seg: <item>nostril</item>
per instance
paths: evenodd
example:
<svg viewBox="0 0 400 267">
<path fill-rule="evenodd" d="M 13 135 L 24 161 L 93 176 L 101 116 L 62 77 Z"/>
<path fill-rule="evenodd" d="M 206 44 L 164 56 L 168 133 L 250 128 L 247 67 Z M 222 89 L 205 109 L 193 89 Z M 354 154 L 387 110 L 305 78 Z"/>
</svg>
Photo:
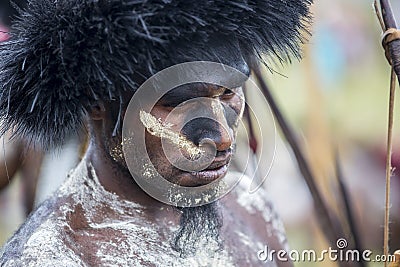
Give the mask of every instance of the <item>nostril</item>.
<svg viewBox="0 0 400 267">
<path fill-rule="evenodd" d="M 232 149 L 230 147 L 229 149 L 221 151 L 217 151 L 216 157 L 226 157 L 232 153 Z"/>
<path fill-rule="evenodd" d="M 225 136 L 219 132 L 220 133 L 214 133 L 212 138 L 202 138 L 200 142 L 199 141 L 199 146 L 202 147 L 206 148 L 211 147 L 217 152 L 221 152 L 225 153 L 225 151 L 227 151 L 231 149 L 232 141 L 230 137 L 231 136 Z"/>
<path fill-rule="evenodd" d="M 207 155 L 212 156 L 214 157 L 217 153 L 218 152 L 217 149 L 215 142 L 210 138 L 205 138 L 200 141 L 199 146 L 202 150 L 204 150 Z"/>
<path fill-rule="evenodd" d="M 199 144 L 200 147 L 205 147 L 210 146 L 214 147 L 216 146 L 215 141 L 210 138 L 205 138 L 201 140 Z"/>
</svg>

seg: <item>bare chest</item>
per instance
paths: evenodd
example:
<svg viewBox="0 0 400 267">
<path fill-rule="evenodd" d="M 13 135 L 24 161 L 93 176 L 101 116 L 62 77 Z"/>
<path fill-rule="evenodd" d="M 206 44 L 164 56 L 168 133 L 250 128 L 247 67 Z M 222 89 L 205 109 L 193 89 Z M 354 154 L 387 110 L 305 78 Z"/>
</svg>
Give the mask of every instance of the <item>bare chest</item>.
<svg viewBox="0 0 400 267">
<path fill-rule="evenodd" d="M 227 266 L 276 266 L 275 264 L 262 262 L 257 258 L 257 252 L 263 248 L 265 243 L 268 238 L 254 235 L 251 231 L 246 230 L 243 226 L 237 224 L 233 225 L 231 224 L 224 226 L 221 230 L 220 239 L 220 243 L 212 239 L 200 238 L 195 241 L 196 250 L 194 254 L 187 256 L 183 256 L 172 248 L 178 228 L 176 225 L 156 225 L 152 223 L 124 222 L 113 222 L 95 225 L 89 229 L 81 230 L 74 233 L 74 239 L 73 249 L 88 266 Z"/>
</svg>

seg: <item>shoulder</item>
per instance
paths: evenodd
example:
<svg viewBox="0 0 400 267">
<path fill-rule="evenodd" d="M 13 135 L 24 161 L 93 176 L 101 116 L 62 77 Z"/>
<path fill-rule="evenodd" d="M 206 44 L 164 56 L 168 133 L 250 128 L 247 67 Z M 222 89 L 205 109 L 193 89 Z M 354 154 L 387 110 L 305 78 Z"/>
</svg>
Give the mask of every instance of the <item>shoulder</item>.
<svg viewBox="0 0 400 267">
<path fill-rule="evenodd" d="M 65 240 L 66 236 L 64 227 L 66 226 L 59 215 L 60 206 L 58 206 L 59 198 L 53 197 L 44 202 L 27 220 L 5 245 L 0 252 L 0 266 L 80 266 L 78 259 L 74 259 L 74 255 L 66 245 Z"/>
</svg>

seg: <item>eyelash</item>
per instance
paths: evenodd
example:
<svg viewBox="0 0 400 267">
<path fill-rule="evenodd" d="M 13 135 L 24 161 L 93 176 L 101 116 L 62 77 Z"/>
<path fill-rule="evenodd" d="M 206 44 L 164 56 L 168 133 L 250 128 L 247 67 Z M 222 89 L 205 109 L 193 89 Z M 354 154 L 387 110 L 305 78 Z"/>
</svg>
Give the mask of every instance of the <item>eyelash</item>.
<svg viewBox="0 0 400 267">
<path fill-rule="evenodd" d="M 234 96 L 235 95 L 234 91 L 230 89 L 226 89 L 220 97 L 223 98 L 230 98 Z"/>
<path fill-rule="evenodd" d="M 223 99 L 229 99 L 235 95 L 234 89 L 225 89 L 225 90 L 219 97 Z M 163 106 L 169 108 L 173 108 L 179 105 L 181 103 L 169 103 L 167 104 L 163 104 Z"/>
<path fill-rule="evenodd" d="M 224 95 L 230 95 L 235 93 L 230 89 L 226 89 L 223 94 Z"/>
</svg>

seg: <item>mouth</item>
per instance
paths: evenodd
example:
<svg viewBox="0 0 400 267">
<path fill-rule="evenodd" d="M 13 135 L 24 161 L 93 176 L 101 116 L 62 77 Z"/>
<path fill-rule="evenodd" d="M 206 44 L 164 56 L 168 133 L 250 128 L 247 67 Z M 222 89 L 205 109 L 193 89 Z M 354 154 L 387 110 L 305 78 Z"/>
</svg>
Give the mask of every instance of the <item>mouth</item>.
<svg viewBox="0 0 400 267">
<path fill-rule="evenodd" d="M 206 184 L 216 180 L 222 177 L 226 174 L 228 167 L 228 165 L 226 164 L 222 166 L 217 168 L 212 169 L 208 168 L 204 170 L 190 173 L 194 178 L 203 184 Z"/>
<path fill-rule="evenodd" d="M 193 187 L 205 185 L 224 177 L 226 175 L 230 161 L 230 155 L 221 159 L 216 158 L 206 169 L 200 171 L 190 172 L 184 172 L 182 175 L 182 179 L 179 179 L 179 184 L 182 186 Z"/>
</svg>

